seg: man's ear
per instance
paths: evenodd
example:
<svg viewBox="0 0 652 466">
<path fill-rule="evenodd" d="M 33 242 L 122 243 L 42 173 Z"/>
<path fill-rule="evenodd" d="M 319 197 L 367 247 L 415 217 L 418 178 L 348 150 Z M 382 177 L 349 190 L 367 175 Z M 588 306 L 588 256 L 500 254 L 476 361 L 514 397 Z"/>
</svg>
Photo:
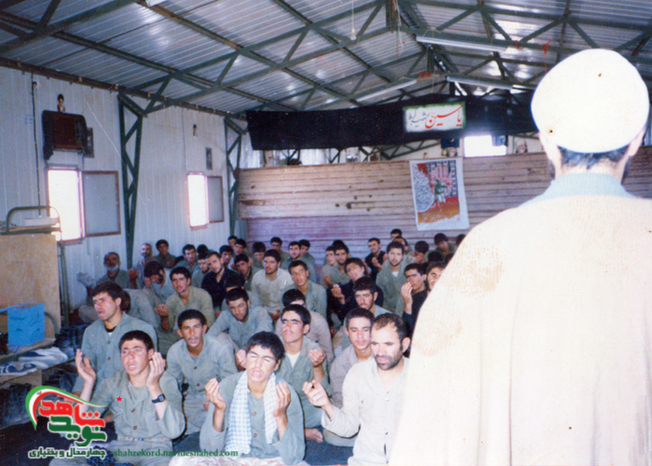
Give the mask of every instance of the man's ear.
<svg viewBox="0 0 652 466">
<path fill-rule="evenodd" d="M 177 329 L 176 331 L 178 335 L 182 338 L 183 338 L 183 334 L 180 329 Z"/>
<path fill-rule="evenodd" d="M 376 292 L 378 291 L 374 292 L 373 297 L 373 302 L 375 303 L 377 300 L 378 296 L 378 292 Z"/>
<path fill-rule="evenodd" d="M 303 333 L 305 336 L 308 332 L 309 334 L 310 328 L 310 324 L 306 324 L 307 325 L 304 325 L 303 329 Z"/>
<path fill-rule="evenodd" d="M 208 330 L 208 326 L 207 325 L 203 325 L 203 334 L 206 334 Z"/>
<path fill-rule="evenodd" d="M 409 337 L 405 337 L 402 341 L 402 348 L 403 352 L 407 350 L 409 347 L 411 340 Z"/>
</svg>

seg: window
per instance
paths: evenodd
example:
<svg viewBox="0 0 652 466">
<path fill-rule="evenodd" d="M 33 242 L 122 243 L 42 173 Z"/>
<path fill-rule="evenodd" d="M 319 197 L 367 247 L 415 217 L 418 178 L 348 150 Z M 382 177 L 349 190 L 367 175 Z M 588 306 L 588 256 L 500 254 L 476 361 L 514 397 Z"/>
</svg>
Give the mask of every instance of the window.
<svg viewBox="0 0 652 466">
<path fill-rule="evenodd" d="M 190 173 L 188 177 L 189 207 L 190 219 L 190 224 L 191 228 L 198 228 L 206 226 L 208 223 L 208 207 L 207 186 L 206 175 L 199 173 Z"/>
<path fill-rule="evenodd" d="M 81 240 L 83 236 L 80 185 L 80 180 L 79 171 L 75 169 L 50 169 L 48 172 L 48 192 L 49 204 L 59 212 L 61 228 L 62 230 L 61 235 L 57 234 L 57 239 L 67 241 Z"/>
<path fill-rule="evenodd" d="M 490 135 L 483 135 L 481 136 L 470 136 L 464 138 L 464 156 L 467 157 L 496 156 L 506 155 L 507 151 L 507 147 L 506 144 L 498 145 L 494 145 L 494 140 L 495 138 Z"/>
<path fill-rule="evenodd" d="M 62 231 L 60 240 L 69 241 L 78 241 L 84 237 L 116 234 L 120 234 L 120 212 L 118 190 L 118 172 L 82 172 L 75 168 L 61 168 L 49 168 L 47 176 L 49 204 L 59 212 Z"/>
</svg>

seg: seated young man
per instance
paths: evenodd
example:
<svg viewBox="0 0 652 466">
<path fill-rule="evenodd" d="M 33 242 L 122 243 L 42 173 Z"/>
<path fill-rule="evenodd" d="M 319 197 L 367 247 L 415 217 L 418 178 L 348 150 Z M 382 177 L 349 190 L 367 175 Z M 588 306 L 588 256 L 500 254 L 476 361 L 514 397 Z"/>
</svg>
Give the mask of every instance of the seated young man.
<svg viewBox="0 0 652 466">
<path fill-rule="evenodd" d="M 400 295 L 400 290 L 402 286 L 406 281 L 404 275 L 404 271 L 406 264 L 404 260 L 404 244 L 396 240 L 387 245 L 387 259 L 383 265 L 383 269 L 378 273 L 376 281 L 377 284 L 384 294 L 384 298 L 383 305 L 388 309 L 396 309 L 397 302 Z"/>
<path fill-rule="evenodd" d="M 244 280 L 244 286 L 245 290 L 250 291 L 251 289 L 251 283 L 254 275 L 261 269 L 252 265 L 253 261 L 245 254 L 239 254 L 235 256 L 233 261 L 235 270 L 241 274 Z"/>
<path fill-rule="evenodd" d="M 332 283 L 327 285 L 326 277 L 330 280 L 329 273 L 332 268 L 336 266 L 336 261 L 334 247 L 330 246 L 326 248 L 325 258 L 325 262 L 320 271 L 320 280 L 319 284 L 325 288 L 332 286 Z"/>
<path fill-rule="evenodd" d="M 239 275 L 238 273 L 224 266 L 224 262 L 221 253 L 214 251 L 210 251 L 207 255 L 207 260 L 210 270 L 204 277 L 202 281 L 201 288 L 209 293 L 212 299 L 213 306 L 216 312 L 219 312 L 226 294 L 226 283 L 231 278 Z M 211 326 L 212 320 L 209 324 Z"/>
<path fill-rule="evenodd" d="M 172 451 L 172 439 L 179 437 L 185 428 L 185 420 L 182 410 L 182 398 L 175 379 L 165 372 L 165 361 L 160 353 L 155 353 L 152 339 L 147 333 L 137 330 L 123 334 L 118 345 L 123 370 L 100 383 L 94 395 L 91 397 L 97 376 L 88 358 L 83 357 L 82 352 L 78 349 L 75 360 L 77 370 L 84 383 L 80 398 L 105 407 L 113 413 L 117 438 L 109 444 L 109 450 L 113 452 L 117 462 L 129 462 L 135 466 L 144 465 L 168 465 L 170 457 L 163 453 Z M 68 460 L 55 459 L 49 464 L 53 465 L 74 463 L 86 464 L 85 457 Z M 139 456 L 119 456 L 114 454 L 117 450 L 122 451 L 145 452 Z"/>
<path fill-rule="evenodd" d="M 304 336 L 310 331 L 310 313 L 305 307 L 297 305 L 289 305 L 283 309 L 280 317 L 283 343 L 285 348 L 285 353 L 277 373 L 286 380 L 299 394 L 304 415 L 305 431 L 305 439 L 323 442 L 323 435 L 316 427 L 320 426 L 321 411 L 311 405 L 302 390 L 303 384 L 308 381 L 315 381 L 323 385 L 328 394 L 331 390 L 328 380 L 328 366 L 325 354 L 318 344 Z"/>
<path fill-rule="evenodd" d="M 331 363 L 334 358 L 330 330 L 326 319 L 316 312 L 309 309 L 306 305 L 306 299 L 301 291 L 294 289 L 289 289 L 283 295 L 283 305 L 286 307 L 291 304 L 299 305 L 309 310 L 310 316 L 310 330 L 305 336 L 318 344 L 321 349 L 325 352 L 327 361 Z M 275 330 L 278 336 L 282 338 L 282 325 L 279 319 L 276 323 Z"/>
<path fill-rule="evenodd" d="M 279 253 L 276 249 L 271 249 L 264 253 L 263 265 L 264 269 L 256 274 L 253 278 L 251 288 L 261 299 L 265 308 L 270 314 L 273 320 L 277 320 L 280 315 L 280 311 L 282 307 L 281 297 L 283 292 L 293 283 L 290 274 L 285 270 L 280 268 L 281 261 L 281 257 Z"/>
<path fill-rule="evenodd" d="M 365 361 L 371 357 L 371 330 L 374 317 L 372 313 L 365 309 L 359 307 L 350 311 L 347 315 L 343 326 L 347 336 L 351 340 L 351 345 L 345 349 L 335 358 L 330 370 L 330 380 L 332 388 L 331 402 L 338 408 L 343 408 L 343 386 L 345 377 L 353 365 Z M 329 443 L 339 446 L 354 446 L 355 436 L 345 438 L 339 436 L 328 430 L 324 429 L 324 439 Z"/>
<path fill-rule="evenodd" d="M 177 318 L 184 310 L 191 309 L 197 309 L 203 314 L 209 326 L 215 321 L 215 316 L 210 295 L 204 290 L 191 286 L 191 273 L 186 267 L 176 267 L 170 273 L 170 280 L 176 292 L 168 298 L 165 304 L 158 306 L 155 310 L 161 317 L 161 330 L 160 334 L 161 346 L 161 352 L 166 354 L 171 345 L 179 341 L 179 337 L 176 331 Z"/>
<path fill-rule="evenodd" d="M 411 335 L 418 316 L 419 310 L 427 298 L 428 292 L 426 281 L 425 264 L 417 264 L 413 263 L 406 266 L 404 272 L 406 282 L 401 288 L 401 295 L 397 301 L 396 314 L 402 316 L 408 325 Z"/>
<path fill-rule="evenodd" d="M 354 287 L 354 294 L 357 305 L 361 308 L 366 309 L 371 312 L 374 317 L 390 312 L 390 311 L 376 304 L 378 289 L 373 280 L 369 277 L 362 277 L 355 282 Z M 333 339 L 333 344 L 336 356 L 351 344 L 348 334 L 344 330 L 342 326 Z"/>
<path fill-rule="evenodd" d="M 426 277 L 428 290 L 429 294 L 434 288 L 443 273 L 443 272 L 446 267 L 446 262 L 430 262 L 427 267 L 426 272 Z"/>
<path fill-rule="evenodd" d="M 159 253 L 155 258 L 163 267 L 169 269 L 173 268 L 175 263 L 176 257 L 173 255 L 169 254 L 169 244 L 167 240 L 163 239 L 159 239 L 155 244 L 156 249 Z"/>
<path fill-rule="evenodd" d="M 228 311 L 222 311 L 217 319 L 207 333 L 210 336 L 216 337 L 224 332 L 227 333 L 235 346 L 236 350 L 243 349 L 250 338 L 255 334 L 264 331 L 270 332 L 274 330 L 272 320 L 268 313 L 264 308 L 251 306 L 248 293 L 243 288 L 234 288 L 227 291 L 225 300 L 228 306 Z"/>
<path fill-rule="evenodd" d="M 303 389 L 310 402 L 324 411 L 321 419 L 323 427 L 343 437 L 349 437 L 358 433 L 353 449 L 353 455 L 347 463 L 351 465 L 386 465 L 389 461 L 395 440 L 402 407 L 408 368 L 408 360 L 402 356 L 410 343 L 405 322 L 394 314 L 384 314 L 375 318 L 371 333 L 371 350 L 373 357 L 352 366 L 344 380 L 343 389 L 343 405 L 341 409 L 333 405 L 323 387 L 317 381 L 305 382 Z"/>
<path fill-rule="evenodd" d="M 133 330 L 140 330 L 146 332 L 155 343 L 156 341 L 156 332 L 152 326 L 123 312 L 121 306 L 124 293 L 120 286 L 112 282 L 101 282 L 91 292 L 95 310 L 99 319 L 92 323 L 84 332 L 81 348 L 82 353 L 89 361 L 96 374 L 98 384 L 118 372 L 122 371 L 123 367 L 120 361 L 120 353 L 118 343 L 123 335 Z M 82 378 L 78 377 L 73 389 L 73 393 L 80 393 L 84 383 Z"/>
<path fill-rule="evenodd" d="M 294 283 L 287 288 L 299 290 L 305 296 L 306 306 L 309 310 L 319 313 L 325 320 L 327 317 L 327 294 L 325 289 L 310 280 L 311 274 L 307 265 L 301 260 L 296 260 L 289 264 L 288 270 Z"/>
<path fill-rule="evenodd" d="M 289 245 L 288 250 L 289 256 L 286 260 L 281 263 L 281 268 L 288 271 L 292 263 L 296 261 L 301 261 L 301 254 L 300 243 L 296 241 L 292 241 Z M 316 282 L 316 274 L 313 262 L 306 261 L 303 262 L 308 272 L 307 278 L 312 282 Z"/>
<path fill-rule="evenodd" d="M 235 374 L 220 382 L 212 378 L 205 387 L 207 396 L 210 402 L 208 414 L 200 434 L 200 446 L 203 450 L 238 451 L 239 457 L 268 458 L 280 458 L 281 464 L 292 465 L 300 462 L 305 454 L 305 444 L 302 409 L 297 392 L 280 375 L 274 374 L 284 356 L 284 347 L 278 336 L 270 332 L 261 332 L 252 336 L 245 346 L 246 356 L 246 372 Z M 185 464 L 180 460 L 179 465 Z"/>
<path fill-rule="evenodd" d="M 205 334 L 207 330 L 206 320 L 202 313 L 193 309 L 182 311 L 177 320 L 177 332 L 182 339 L 172 346 L 167 354 L 168 373 L 176 379 L 180 387 L 184 379 L 188 385 L 188 389 L 185 394 L 183 406 L 188 425 L 186 434 L 191 434 L 199 431 L 205 419 L 208 407 L 208 400 L 205 393 L 205 385 L 211 378 L 216 377 L 220 381 L 230 375 L 237 373 L 233 348 L 229 343 Z"/>
<path fill-rule="evenodd" d="M 331 291 L 333 297 L 337 299 L 340 306 L 337 313 L 339 319 L 343 322 L 348 312 L 358 306 L 355 300 L 353 288 L 358 279 L 368 276 L 364 261 L 358 258 L 348 258 L 345 262 L 345 269 L 350 281 L 343 285 L 334 285 Z M 377 296 L 374 303 L 382 307 L 384 297 L 381 289 L 376 287 Z"/>
<path fill-rule="evenodd" d="M 211 270 L 207 259 L 208 255 L 207 251 L 203 253 L 198 253 L 198 257 L 197 261 L 200 268 L 192 274 L 192 278 L 191 285 L 197 288 L 201 288 L 201 284 L 206 274 Z"/>
</svg>

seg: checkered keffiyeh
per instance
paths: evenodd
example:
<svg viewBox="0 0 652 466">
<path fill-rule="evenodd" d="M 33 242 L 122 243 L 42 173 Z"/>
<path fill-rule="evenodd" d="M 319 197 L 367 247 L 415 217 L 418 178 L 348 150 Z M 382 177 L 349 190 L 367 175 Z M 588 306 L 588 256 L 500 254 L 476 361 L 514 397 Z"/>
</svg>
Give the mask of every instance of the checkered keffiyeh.
<svg viewBox="0 0 652 466">
<path fill-rule="evenodd" d="M 251 422 L 248 401 L 248 395 L 249 391 L 247 374 L 245 372 L 239 379 L 235 389 L 229 413 L 227 437 L 225 451 L 237 451 L 243 454 L 249 454 L 252 435 L 251 428 Z M 266 442 L 272 444 L 274 432 L 277 430 L 277 424 L 273 414 L 276 403 L 276 375 L 272 374 L 269 379 L 264 394 L 265 420 L 265 428 Z"/>
</svg>

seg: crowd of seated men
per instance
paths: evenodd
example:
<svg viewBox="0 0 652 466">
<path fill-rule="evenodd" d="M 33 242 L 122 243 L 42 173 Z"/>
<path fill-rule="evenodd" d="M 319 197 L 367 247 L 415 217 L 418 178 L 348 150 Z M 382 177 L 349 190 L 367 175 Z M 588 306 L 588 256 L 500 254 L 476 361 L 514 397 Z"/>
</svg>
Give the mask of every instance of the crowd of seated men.
<svg viewBox="0 0 652 466">
<path fill-rule="evenodd" d="M 179 258 L 170 254 L 167 240 L 156 241 L 157 256 L 153 256 L 151 245 L 142 244 L 141 257 L 130 271 L 121 270 L 119 255 L 111 251 L 103 258 L 107 273 L 94 283 L 86 282 L 93 309 L 85 308 L 79 317 L 90 323 L 75 361 L 79 375 L 73 393 L 91 403 L 105 406 L 103 419 L 114 423 L 117 439 L 108 446 L 118 462 L 141 464 L 247 464 L 306 464 L 304 458 L 326 464 L 386 464 L 390 457 L 401 408 L 411 339 L 421 307 L 463 238 L 461 234 L 454 246 L 442 232 L 434 237 L 436 249 L 431 252 L 426 241 L 419 241 L 411 249 L 399 230 L 394 230 L 386 248 L 377 237 L 368 241 L 370 253 L 366 258 L 350 257 L 348 246 L 338 239 L 327 248 L 325 264 L 317 268 L 307 240 L 293 241 L 284 252 L 281 238 L 273 237 L 269 249 L 257 241 L 249 252 L 245 241 L 231 236 L 227 244 L 213 250 L 205 246 L 185 245 Z M 127 450 L 166 451 L 167 455 L 155 454 L 121 458 Z M 181 452 L 213 452 L 212 456 L 173 456 Z M 318 460 L 311 451 L 322 452 Z M 71 461 L 58 459 L 53 464 Z"/>
</svg>

